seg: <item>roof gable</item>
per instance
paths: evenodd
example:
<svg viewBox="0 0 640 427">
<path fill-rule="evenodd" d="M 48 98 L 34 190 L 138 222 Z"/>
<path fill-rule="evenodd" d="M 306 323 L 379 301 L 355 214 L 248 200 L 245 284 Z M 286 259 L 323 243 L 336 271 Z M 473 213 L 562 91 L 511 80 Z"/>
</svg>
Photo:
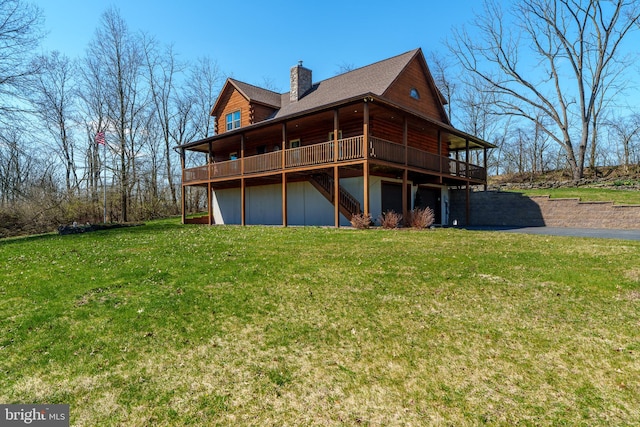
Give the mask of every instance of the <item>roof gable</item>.
<svg viewBox="0 0 640 427">
<path fill-rule="evenodd" d="M 279 109 L 281 95 L 275 92 L 236 80 L 228 78 L 223 87 L 210 113 L 211 116 L 218 116 L 217 112 L 224 108 L 224 105 L 228 100 L 234 90 L 244 97 L 249 103 L 256 103 L 271 107 L 275 109 Z"/>
<path fill-rule="evenodd" d="M 398 75 L 394 81 L 383 94 L 384 97 L 398 104 L 403 105 L 441 122 L 451 124 L 444 108 L 445 101 L 443 96 L 437 87 L 421 51 L 419 51 Z M 413 92 L 417 97 L 412 96 Z"/>
<path fill-rule="evenodd" d="M 352 98 L 362 95 L 371 94 L 381 96 L 385 92 L 420 49 L 416 49 L 400 55 L 377 62 L 313 84 L 312 89 L 306 95 L 296 102 L 290 102 L 288 93 L 282 94 L 281 101 L 282 107 L 275 117 L 282 117 Z"/>
</svg>

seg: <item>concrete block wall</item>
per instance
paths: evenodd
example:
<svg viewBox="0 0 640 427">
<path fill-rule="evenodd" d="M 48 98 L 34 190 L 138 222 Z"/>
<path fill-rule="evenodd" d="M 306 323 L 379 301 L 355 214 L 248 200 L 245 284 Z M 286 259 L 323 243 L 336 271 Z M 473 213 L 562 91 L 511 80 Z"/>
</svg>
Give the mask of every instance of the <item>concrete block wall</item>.
<svg viewBox="0 0 640 427">
<path fill-rule="evenodd" d="M 536 226 L 594 228 L 640 229 L 640 205 L 616 205 L 611 202 L 582 202 L 578 199 L 552 199 L 547 196 L 540 196 L 528 197 L 518 193 L 491 191 L 470 192 L 470 217 L 468 225 L 483 226 L 511 226 L 515 227 Z M 454 219 L 458 219 L 458 224 L 465 224 L 466 200 L 464 190 L 455 190 L 450 192 L 450 224 Z"/>
</svg>

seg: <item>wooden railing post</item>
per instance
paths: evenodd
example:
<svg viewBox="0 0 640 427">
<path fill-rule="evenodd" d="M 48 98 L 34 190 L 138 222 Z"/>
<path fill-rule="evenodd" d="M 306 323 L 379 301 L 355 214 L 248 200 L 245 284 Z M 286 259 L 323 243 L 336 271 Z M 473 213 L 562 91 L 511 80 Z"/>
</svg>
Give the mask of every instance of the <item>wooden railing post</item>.
<svg viewBox="0 0 640 427">
<path fill-rule="evenodd" d="M 487 149 L 488 148 L 484 147 L 483 152 L 483 159 L 484 173 L 482 177 L 482 178 L 484 182 L 484 191 L 487 191 L 487 179 L 488 171 L 487 173 L 488 166 L 487 153 Z"/>
<path fill-rule="evenodd" d="M 213 155 L 212 142 L 209 142 L 208 145 L 208 159 L 207 164 L 210 165 L 214 160 Z M 211 179 L 212 177 L 211 173 L 211 169 L 212 168 L 208 167 L 208 178 Z"/>
<path fill-rule="evenodd" d="M 282 148 L 281 146 L 282 154 L 282 170 L 284 171 L 286 168 L 286 146 L 287 136 L 286 123 L 285 121 L 282 125 Z"/>
<path fill-rule="evenodd" d="M 363 124 L 363 156 L 366 161 L 369 157 L 369 147 L 370 143 L 369 126 L 370 126 L 369 105 L 367 98 L 366 97 L 364 101 Z"/>
<path fill-rule="evenodd" d="M 336 162 L 338 161 L 339 151 L 338 143 L 339 139 L 339 118 L 338 109 L 334 109 L 334 130 L 333 134 L 334 134 L 333 142 L 334 146 L 333 147 L 333 161 Z"/>
<path fill-rule="evenodd" d="M 240 141 L 241 145 L 240 150 L 240 167 L 241 175 L 244 175 L 244 160 L 245 154 L 244 156 L 245 145 L 245 141 L 244 134 L 240 134 Z"/>
<path fill-rule="evenodd" d="M 440 159 L 439 162 L 439 183 L 442 184 L 443 182 L 443 164 L 442 145 L 442 136 L 441 131 L 438 127 L 437 133 L 438 151 L 438 155 Z"/>
<path fill-rule="evenodd" d="M 466 166 L 465 164 L 466 171 L 465 175 L 468 180 L 470 176 L 469 173 L 470 156 L 469 139 L 465 137 L 465 160 Z"/>
</svg>

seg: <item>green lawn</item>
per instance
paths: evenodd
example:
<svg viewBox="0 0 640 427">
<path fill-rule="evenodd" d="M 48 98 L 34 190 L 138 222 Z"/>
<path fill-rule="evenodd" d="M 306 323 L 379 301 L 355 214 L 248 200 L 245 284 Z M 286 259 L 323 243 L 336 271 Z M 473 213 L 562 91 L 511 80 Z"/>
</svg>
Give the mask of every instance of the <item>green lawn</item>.
<svg viewBox="0 0 640 427">
<path fill-rule="evenodd" d="M 456 425 L 638 425 L 640 414 L 640 242 L 523 235 L 443 229 L 429 231 L 259 227 L 183 226 L 171 219 L 139 227 L 60 237 L 55 235 L 0 241 L 0 403 L 69 403 L 72 426 L 223 425 Z"/>
<path fill-rule="evenodd" d="M 640 204 L 640 191 L 633 189 L 591 188 L 585 187 L 567 187 L 563 188 L 541 189 L 513 190 L 528 196 L 544 196 L 548 195 L 552 198 L 578 198 L 583 201 L 611 201 L 620 204 Z"/>
</svg>

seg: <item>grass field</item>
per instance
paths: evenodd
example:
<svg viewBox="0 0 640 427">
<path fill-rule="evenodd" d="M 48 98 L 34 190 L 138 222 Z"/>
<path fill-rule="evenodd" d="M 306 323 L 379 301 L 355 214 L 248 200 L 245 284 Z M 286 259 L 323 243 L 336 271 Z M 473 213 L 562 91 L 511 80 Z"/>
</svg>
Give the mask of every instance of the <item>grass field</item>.
<svg viewBox="0 0 640 427">
<path fill-rule="evenodd" d="M 640 204 L 640 192 L 636 189 L 591 188 L 585 187 L 564 187 L 562 188 L 539 189 L 513 190 L 522 193 L 528 196 L 544 196 L 548 195 L 552 198 L 577 198 L 583 201 L 611 201 L 617 204 Z"/>
<path fill-rule="evenodd" d="M 175 219 L 139 227 L 67 236 L 52 235 L 0 241 L 0 403 L 69 403 L 72 426 L 222 425 L 372 425 L 638 425 L 640 413 L 640 242 L 552 237 L 442 229 L 427 231 L 312 228 L 180 226 Z"/>
</svg>

